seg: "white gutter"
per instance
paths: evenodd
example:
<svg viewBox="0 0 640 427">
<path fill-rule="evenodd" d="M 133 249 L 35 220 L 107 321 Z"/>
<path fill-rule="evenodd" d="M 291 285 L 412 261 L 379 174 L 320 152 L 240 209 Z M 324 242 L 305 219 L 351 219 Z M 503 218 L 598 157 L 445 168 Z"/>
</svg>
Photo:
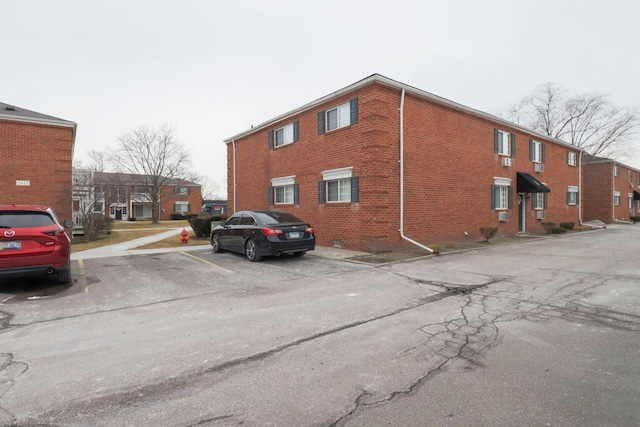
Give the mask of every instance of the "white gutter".
<svg viewBox="0 0 640 427">
<path fill-rule="evenodd" d="M 437 254 L 438 252 L 409 238 L 404 235 L 404 147 L 403 124 L 405 90 L 403 87 L 401 94 L 401 99 L 399 111 L 400 143 L 400 161 L 399 159 L 400 167 L 400 227 L 399 231 L 402 238 L 419 247 L 433 254 Z"/>
<path fill-rule="evenodd" d="M 237 207 L 236 203 L 237 199 L 236 188 L 236 149 L 235 140 L 233 139 L 230 141 L 232 142 L 233 156 L 233 166 L 232 164 L 233 170 L 233 200 L 234 198 L 233 207 L 233 213 L 235 214 L 237 211 Z"/>
</svg>

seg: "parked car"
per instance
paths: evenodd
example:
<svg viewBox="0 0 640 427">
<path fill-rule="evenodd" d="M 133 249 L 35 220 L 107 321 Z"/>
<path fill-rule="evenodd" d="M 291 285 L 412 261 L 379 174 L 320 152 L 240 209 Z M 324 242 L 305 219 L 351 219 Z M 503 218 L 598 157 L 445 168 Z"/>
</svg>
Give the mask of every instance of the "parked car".
<svg viewBox="0 0 640 427">
<path fill-rule="evenodd" d="M 242 211 L 236 213 L 226 221 L 219 224 L 211 230 L 211 243 L 214 252 L 220 252 L 226 250 L 245 254 L 250 261 L 260 261 L 263 256 L 278 256 L 285 253 L 291 253 L 296 256 L 303 256 L 307 251 L 315 249 L 315 233 L 313 227 L 290 213 L 277 211 Z"/>
<path fill-rule="evenodd" d="M 65 229 L 74 225 L 72 221 L 61 222 L 51 207 L 19 205 L 0 205 L 0 278 L 42 275 L 56 275 L 58 283 L 68 283 L 70 278 L 70 238 Z"/>
</svg>

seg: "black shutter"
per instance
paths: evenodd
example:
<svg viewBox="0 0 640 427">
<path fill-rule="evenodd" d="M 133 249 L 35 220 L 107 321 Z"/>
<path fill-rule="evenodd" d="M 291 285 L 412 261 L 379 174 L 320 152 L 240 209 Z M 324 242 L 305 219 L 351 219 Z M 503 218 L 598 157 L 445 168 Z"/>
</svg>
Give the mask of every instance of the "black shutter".
<svg viewBox="0 0 640 427">
<path fill-rule="evenodd" d="M 570 202 L 571 192 L 568 191 L 566 194 L 566 203 L 569 204 Z"/>
<path fill-rule="evenodd" d="M 566 154 L 566 158 L 567 164 L 570 164 L 570 156 L 571 152 L 567 151 Z"/>
<path fill-rule="evenodd" d="M 546 210 L 548 207 L 548 193 L 544 193 L 543 197 L 543 201 L 544 205 L 543 208 Z"/>
<path fill-rule="evenodd" d="M 579 204 L 579 199 L 580 195 L 579 192 L 576 192 L 576 204 Z"/>
<path fill-rule="evenodd" d="M 513 188 L 514 187 L 510 186 L 508 188 L 508 199 L 509 197 L 508 203 L 508 207 L 509 209 L 513 209 Z"/>
<path fill-rule="evenodd" d="M 496 209 L 496 202 L 498 197 L 496 193 L 497 191 L 497 187 L 496 185 L 492 185 L 491 188 L 491 209 L 494 210 Z"/>
<path fill-rule="evenodd" d="M 318 181 L 318 203 L 320 204 L 324 204 L 325 202 L 325 181 L 321 181 Z"/>
<path fill-rule="evenodd" d="M 323 110 L 318 113 L 318 135 L 323 134 L 325 131 L 325 110 Z"/>
<path fill-rule="evenodd" d="M 359 202 L 359 177 L 352 177 L 351 180 L 351 202 Z"/>
<path fill-rule="evenodd" d="M 294 185 L 294 204 L 297 205 L 299 204 L 299 184 L 297 183 L 295 184 Z"/>
<path fill-rule="evenodd" d="M 545 163 L 546 159 L 546 144 L 542 143 L 540 144 L 541 148 L 541 163 Z"/>
<path fill-rule="evenodd" d="M 516 135 L 513 133 L 511 133 L 511 157 L 515 157 L 516 155 Z"/>
<path fill-rule="evenodd" d="M 269 131 L 268 134 L 268 146 L 269 150 L 272 150 L 274 147 L 274 131 Z"/>
<path fill-rule="evenodd" d="M 532 139 L 530 139 L 529 144 L 529 160 L 533 161 L 534 159 L 534 143 Z"/>
<path fill-rule="evenodd" d="M 359 123 L 358 122 L 358 98 L 355 98 L 350 100 L 350 123 L 351 125 Z"/>
<path fill-rule="evenodd" d="M 299 140 L 299 122 L 297 121 L 296 120 L 293 124 L 293 142 L 298 142 Z"/>
<path fill-rule="evenodd" d="M 268 190 L 269 190 L 268 197 L 268 202 L 270 206 L 274 204 L 274 187 L 269 187 Z"/>
<path fill-rule="evenodd" d="M 494 128 L 494 152 L 497 153 L 499 152 L 499 130 L 496 128 Z"/>
</svg>

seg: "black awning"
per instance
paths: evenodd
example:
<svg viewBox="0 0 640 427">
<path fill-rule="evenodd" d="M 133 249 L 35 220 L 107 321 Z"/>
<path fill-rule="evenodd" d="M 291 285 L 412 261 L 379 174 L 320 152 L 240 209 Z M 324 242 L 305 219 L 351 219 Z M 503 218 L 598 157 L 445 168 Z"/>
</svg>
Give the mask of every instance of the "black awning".
<svg viewBox="0 0 640 427">
<path fill-rule="evenodd" d="M 640 200 L 640 192 L 639 192 L 635 190 L 633 192 L 633 200 Z"/>
<path fill-rule="evenodd" d="M 522 193 L 547 193 L 551 191 L 550 189 L 530 174 L 525 173 L 521 172 L 517 172 L 517 192 Z"/>
</svg>

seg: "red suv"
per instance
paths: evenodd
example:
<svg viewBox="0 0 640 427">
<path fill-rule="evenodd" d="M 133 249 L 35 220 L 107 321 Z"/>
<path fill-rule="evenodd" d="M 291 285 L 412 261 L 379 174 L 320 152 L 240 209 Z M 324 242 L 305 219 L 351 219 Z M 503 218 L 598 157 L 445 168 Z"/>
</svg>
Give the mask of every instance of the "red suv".
<svg viewBox="0 0 640 427">
<path fill-rule="evenodd" d="M 39 275 L 57 275 L 57 283 L 69 283 L 70 277 L 70 239 L 65 228 L 73 225 L 72 221 L 61 222 L 50 207 L 19 205 L 0 205 L 0 278 Z"/>
</svg>

